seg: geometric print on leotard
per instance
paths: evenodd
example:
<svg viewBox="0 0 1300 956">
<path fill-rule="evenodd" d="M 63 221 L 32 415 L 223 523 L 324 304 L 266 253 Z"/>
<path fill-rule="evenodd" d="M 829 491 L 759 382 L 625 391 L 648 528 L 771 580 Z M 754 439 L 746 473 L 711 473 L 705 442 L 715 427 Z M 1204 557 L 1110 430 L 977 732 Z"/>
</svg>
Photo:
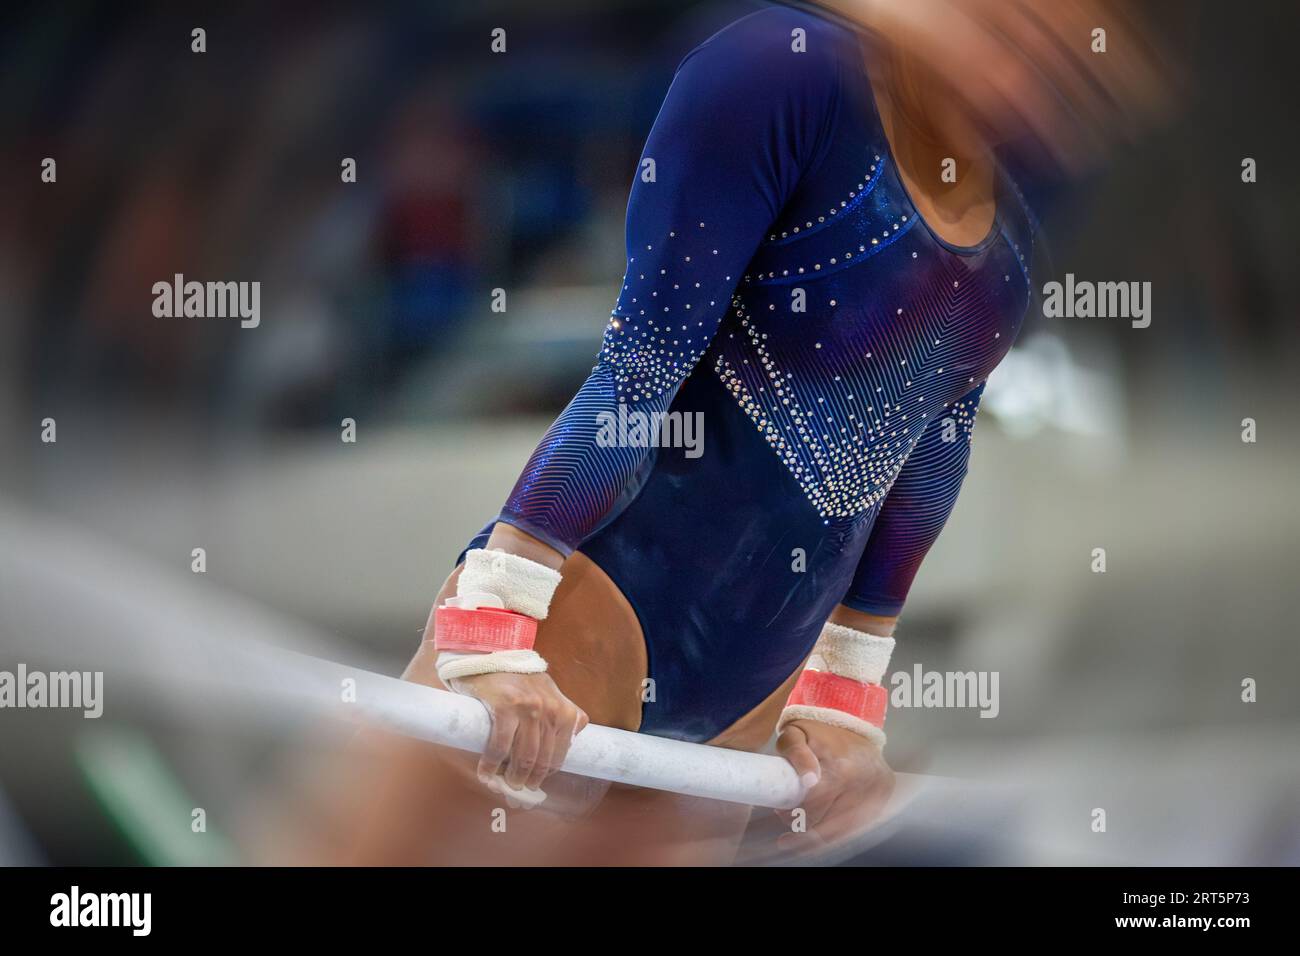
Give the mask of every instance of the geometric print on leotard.
<svg viewBox="0 0 1300 956">
<path fill-rule="evenodd" d="M 906 307 L 885 305 L 881 315 L 840 337 L 837 349 L 816 340 L 792 346 L 789 341 L 777 355 L 767 345 L 769 323 L 791 320 L 778 310 L 750 313 L 741 294 L 732 301 L 739 332 L 720 340 L 713 370 L 797 482 L 810 503 L 826 521 L 855 518 L 884 499 L 930 419 L 976 385 L 962 357 L 983 346 L 989 305 L 982 296 L 964 294 L 960 279 L 945 279 L 920 287 Z"/>
</svg>

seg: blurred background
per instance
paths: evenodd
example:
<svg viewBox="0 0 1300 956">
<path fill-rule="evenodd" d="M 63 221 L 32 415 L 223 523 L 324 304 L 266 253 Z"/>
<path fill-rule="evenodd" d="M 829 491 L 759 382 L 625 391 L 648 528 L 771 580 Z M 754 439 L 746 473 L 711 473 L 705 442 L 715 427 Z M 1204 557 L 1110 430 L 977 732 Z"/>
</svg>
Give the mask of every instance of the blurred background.
<svg viewBox="0 0 1300 956">
<path fill-rule="evenodd" d="M 219 605 L 322 655 L 397 674 L 417 644 L 432 598 L 463 544 L 495 514 L 538 437 L 589 371 L 623 271 L 622 218 L 637 156 L 678 60 L 756 2 L 480 0 L 426 4 L 9 4 L 0 46 L 0 670 L 88 666 L 90 647 L 106 660 L 106 716 L 0 709 L 0 863 L 225 862 L 238 859 L 239 820 L 273 788 L 284 735 L 186 711 L 184 696 L 131 678 L 143 653 L 101 644 L 89 609 L 83 627 L 51 626 L 79 608 L 65 586 L 98 582 L 130 607 L 163 601 L 181 617 Z M 1148 3 L 1159 29 L 1180 48 L 1192 76 L 1175 116 L 1087 182 L 1056 190 L 1041 208 L 1034 278 L 1151 281 L 1154 321 L 1141 331 L 1120 320 L 1045 320 L 1032 305 L 1020 343 L 989 383 L 963 497 L 912 592 L 899 634 L 898 669 L 999 671 L 1001 711 L 896 709 L 889 720 L 891 763 L 942 779 L 857 859 L 885 863 L 1300 863 L 1299 439 L 1293 404 L 1300 330 L 1295 302 L 1297 15 L 1294 3 Z M 236 319 L 155 319 L 150 287 L 172 277 L 261 281 L 261 326 L 243 330 Z M 191 806 L 207 808 L 213 839 L 188 841 Z M 508 53 L 490 53 L 490 30 L 506 27 Z M 1241 183 L 1242 158 L 1258 161 L 1258 183 Z M 190 52 L 192 28 L 206 29 L 207 53 Z M 57 159 L 57 183 L 40 181 L 43 158 Z M 357 182 L 339 181 L 344 158 L 356 160 Z M 197 547 L 207 550 L 207 574 L 190 571 Z M 1257 421 L 1258 441 L 1242 442 L 1243 418 Z M 494 288 L 507 290 L 507 312 L 491 311 Z M 340 441 L 343 419 L 356 420 L 356 443 Z M 1093 808 L 1107 810 L 1107 832 L 1092 831 Z M 1242 702 L 1243 679 L 1258 681 L 1258 700 Z M 1106 548 L 1107 572 L 1093 572 L 1093 548 Z M 57 422 L 57 443 L 42 442 L 43 420 Z"/>
</svg>

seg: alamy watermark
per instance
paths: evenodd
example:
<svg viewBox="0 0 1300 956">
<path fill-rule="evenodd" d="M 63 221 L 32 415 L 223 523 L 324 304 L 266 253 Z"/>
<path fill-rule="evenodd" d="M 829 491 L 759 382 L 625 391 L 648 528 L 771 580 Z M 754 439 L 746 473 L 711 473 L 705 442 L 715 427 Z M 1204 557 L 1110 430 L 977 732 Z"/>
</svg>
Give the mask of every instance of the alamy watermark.
<svg viewBox="0 0 1300 956">
<path fill-rule="evenodd" d="M 151 892 L 107 893 L 82 892 L 79 886 L 73 885 L 67 893 L 56 893 L 50 898 L 51 910 L 49 920 L 51 926 L 63 928 L 90 927 L 123 927 L 131 929 L 134 936 L 148 936 L 151 931 Z"/>
<path fill-rule="evenodd" d="M 889 679 L 892 689 L 889 702 L 893 708 L 921 708 L 950 709 L 979 708 L 981 718 L 996 718 L 1000 712 L 999 689 L 999 671 L 943 671 L 925 671 L 919 662 L 910 672 L 902 670 L 896 671 Z"/>
<path fill-rule="evenodd" d="M 1050 281 L 1043 286 L 1043 315 L 1048 318 L 1128 318 L 1133 328 L 1146 328 L 1151 324 L 1152 286 L 1150 281 L 1095 282 L 1086 280 L 1076 280 L 1073 273 L 1067 273 L 1064 282 Z"/>
<path fill-rule="evenodd" d="M 598 446 L 605 448 L 621 447 L 638 448 L 684 448 L 685 458 L 698 459 L 703 453 L 704 412 L 647 412 L 628 409 L 626 405 L 620 403 L 617 413 L 602 410 L 596 417 L 598 428 L 596 439 Z"/>
<path fill-rule="evenodd" d="M 242 328 L 257 328 L 260 324 L 260 281 L 238 281 L 212 282 L 186 281 L 183 274 L 176 273 L 172 282 L 160 281 L 153 284 L 153 316 L 161 318 L 178 318 L 183 317 L 216 318 L 238 317 Z"/>
<path fill-rule="evenodd" d="M 29 671 L 25 664 L 19 663 L 15 671 L 0 670 L 0 708 L 25 709 L 81 709 L 86 719 L 99 718 L 103 712 L 103 671 Z"/>
</svg>

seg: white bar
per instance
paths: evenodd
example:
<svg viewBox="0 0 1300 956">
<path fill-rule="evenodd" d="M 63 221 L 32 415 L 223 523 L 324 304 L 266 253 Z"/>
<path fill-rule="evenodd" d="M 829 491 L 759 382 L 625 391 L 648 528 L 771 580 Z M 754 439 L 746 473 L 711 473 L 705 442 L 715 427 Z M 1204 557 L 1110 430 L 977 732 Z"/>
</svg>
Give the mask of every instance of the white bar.
<svg viewBox="0 0 1300 956">
<path fill-rule="evenodd" d="M 588 777 L 698 797 L 776 808 L 797 807 L 804 793 L 793 767 L 783 758 L 673 740 L 591 724 L 578 735 L 563 766 L 564 771 Z M 300 676 L 280 683 L 281 691 L 290 687 L 300 700 L 343 712 L 348 718 L 373 721 L 394 732 L 466 751 L 481 753 L 489 734 L 490 719 L 484 705 L 472 698 L 317 659 L 292 655 L 302 661 Z M 342 703 L 343 680 L 355 680 L 356 703 Z"/>
<path fill-rule="evenodd" d="M 257 716 L 251 702 L 283 717 L 295 713 L 343 712 L 349 719 L 370 719 L 396 732 L 462 750 L 481 752 L 487 738 L 490 717 L 479 701 L 285 649 L 321 650 L 322 640 L 303 625 L 228 594 L 191 574 L 168 574 L 75 528 L 8 509 L 0 503 L 0 648 L 0 658 L 24 652 L 69 660 L 77 670 L 107 668 L 110 711 L 120 700 L 121 680 L 131 679 L 140 697 L 189 711 L 217 707 L 228 721 Z M 782 758 L 672 740 L 590 725 L 577 738 L 562 769 L 575 774 L 706 798 L 777 808 L 797 806 L 803 793 L 793 768 Z M 342 680 L 356 680 L 357 703 L 342 703 Z"/>
</svg>

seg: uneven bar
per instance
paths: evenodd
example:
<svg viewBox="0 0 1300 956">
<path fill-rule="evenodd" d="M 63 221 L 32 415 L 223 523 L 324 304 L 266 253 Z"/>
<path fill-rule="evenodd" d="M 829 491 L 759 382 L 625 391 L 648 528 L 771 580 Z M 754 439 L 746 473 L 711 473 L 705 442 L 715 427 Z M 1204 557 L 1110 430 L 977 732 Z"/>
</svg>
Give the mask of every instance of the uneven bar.
<svg viewBox="0 0 1300 956">
<path fill-rule="evenodd" d="M 804 794 L 794 769 L 783 758 L 673 740 L 591 724 L 578 735 L 563 766 L 564 771 L 615 782 L 706 798 L 774 808 L 796 807 Z M 461 750 L 481 752 L 489 734 L 490 719 L 484 706 L 476 699 L 315 658 L 293 655 L 301 661 L 299 678 L 280 682 L 280 690 L 353 719 L 374 722 L 394 732 Z M 342 702 L 344 680 L 355 680 L 355 702 Z M 295 669 L 286 654 L 284 667 Z"/>
</svg>

